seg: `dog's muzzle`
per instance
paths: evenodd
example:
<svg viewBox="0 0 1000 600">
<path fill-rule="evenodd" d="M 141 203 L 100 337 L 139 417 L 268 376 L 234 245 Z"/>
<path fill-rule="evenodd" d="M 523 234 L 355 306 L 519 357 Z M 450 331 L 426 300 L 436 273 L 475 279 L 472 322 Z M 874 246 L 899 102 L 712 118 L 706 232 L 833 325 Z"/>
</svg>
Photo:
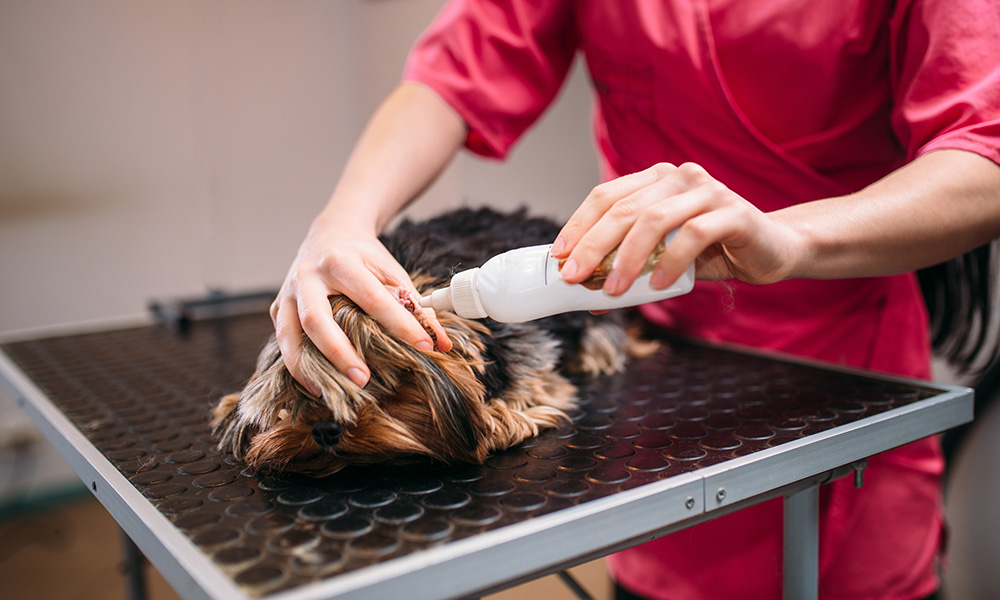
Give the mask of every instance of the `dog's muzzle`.
<svg viewBox="0 0 1000 600">
<path fill-rule="evenodd" d="M 315 441 L 322 446 L 327 447 L 332 447 L 337 444 L 343 432 L 343 426 L 337 422 L 331 421 L 317 421 L 312 426 L 312 435 Z"/>
</svg>

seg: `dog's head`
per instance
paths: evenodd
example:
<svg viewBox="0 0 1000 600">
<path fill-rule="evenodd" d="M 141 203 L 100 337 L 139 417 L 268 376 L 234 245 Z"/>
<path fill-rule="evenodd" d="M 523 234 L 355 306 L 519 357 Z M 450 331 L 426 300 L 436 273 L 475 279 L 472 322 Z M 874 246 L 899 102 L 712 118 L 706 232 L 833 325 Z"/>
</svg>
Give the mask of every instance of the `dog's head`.
<svg viewBox="0 0 1000 600">
<path fill-rule="evenodd" d="M 316 476 L 330 475 L 348 465 L 390 461 L 397 462 L 423 456 L 446 462 L 482 462 L 492 450 L 508 447 L 538 432 L 539 427 L 553 426 L 565 417 L 560 408 L 568 408 L 575 389 L 552 370 L 558 353 L 544 333 L 527 329 L 519 334 L 527 355 L 513 360 L 498 355 L 490 330 L 484 324 L 445 312 L 436 316 L 453 344 L 449 352 L 419 350 L 393 336 L 345 296 L 331 299 L 332 314 L 372 372 L 370 382 L 362 389 L 334 368 L 305 337 L 301 364 L 306 376 L 322 390 L 320 398 L 310 393 L 288 374 L 273 336 L 262 351 L 254 374 L 243 392 L 225 397 L 214 410 L 214 423 L 223 450 L 230 451 L 256 469 L 296 472 Z M 401 295 L 401 302 L 413 310 L 413 302 Z"/>
</svg>

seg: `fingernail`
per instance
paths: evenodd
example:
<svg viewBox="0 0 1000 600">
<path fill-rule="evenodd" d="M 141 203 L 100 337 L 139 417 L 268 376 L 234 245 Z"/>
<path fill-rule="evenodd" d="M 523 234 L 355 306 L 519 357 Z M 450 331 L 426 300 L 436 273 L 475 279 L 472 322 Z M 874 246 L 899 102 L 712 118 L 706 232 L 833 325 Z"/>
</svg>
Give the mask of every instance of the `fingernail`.
<svg viewBox="0 0 1000 600">
<path fill-rule="evenodd" d="M 319 387 L 309 381 L 306 385 L 306 388 L 309 393 L 316 398 L 321 399 L 322 397 L 322 391 Z"/>
<path fill-rule="evenodd" d="M 364 372 L 360 369 L 355 367 L 348 369 L 347 373 L 346 373 L 350 380 L 358 386 L 363 388 L 367 383 L 368 379 Z"/>
<path fill-rule="evenodd" d="M 560 275 L 563 280 L 567 280 L 571 279 L 575 276 L 578 269 L 578 266 L 575 260 L 571 258 L 567 259 L 560 270 Z"/>
<path fill-rule="evenodd" d="M 653 273 L 650 278 L 649 283 L 651 287 L 657 290 L 661 290 L 667 288 L 670 282 L 667 277 L 667 274 L 662 270 L 658 268 Z"/>
<path fill-rule="evenodd" d="M 563 251 L 565 249 L 566 243 L 563 237 L 560 234 L 554 242 L 551 248 L 551 254 L 558 257 Z"/>
<path fill-rule="evenodd" d="M 426 340 L 422 340 L 417 342 L 415 346 L 417 349 L 426 352 L 433 351 L 433 344 Z"/>
<path fill-rule="evenodd" d="M 620 279 L 616 271 L 612 270 L 608 275 L 605 281 L 603 288 L 604 292 L 610 295 L 616 295 Z"/>
</svg>

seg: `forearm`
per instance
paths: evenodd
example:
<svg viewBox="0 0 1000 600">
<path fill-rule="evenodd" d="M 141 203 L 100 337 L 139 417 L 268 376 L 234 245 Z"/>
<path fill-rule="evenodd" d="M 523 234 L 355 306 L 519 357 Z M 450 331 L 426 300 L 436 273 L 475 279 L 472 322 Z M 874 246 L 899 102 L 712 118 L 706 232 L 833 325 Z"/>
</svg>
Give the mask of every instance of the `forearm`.
<svg viewBox="0 0 1000 600">
<path fill-rule="evenodd" d="M 794 231 L 797 239 L 787 277 L 824 279 L 889 275 L 918 269 L 948 260 L 1000 236 L 1000 167 L 979 155 L 957 150 L 943 150 L 927 154 L 855 194 L 801 204 L 770 213 L 772 219 Z"/>
<path fill-rule="evenodd" d="M 396 213 L 425 189 L 445 167 L 464 142 L 467 127 L 457 113 L 429 89 L 417 84 L 404 83 L 391 93 L 373 115 L 355 148 L 327 205 L 316 220 L 320 223 L 329 220 L 380 233 Z"/>
</svg>

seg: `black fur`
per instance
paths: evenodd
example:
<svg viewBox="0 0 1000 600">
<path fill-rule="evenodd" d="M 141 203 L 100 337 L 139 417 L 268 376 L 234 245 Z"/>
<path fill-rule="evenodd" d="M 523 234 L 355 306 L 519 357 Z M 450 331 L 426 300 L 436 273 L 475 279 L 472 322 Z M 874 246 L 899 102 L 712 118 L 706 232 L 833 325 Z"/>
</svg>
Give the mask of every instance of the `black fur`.
<svg viewBox="0 0 1000 600">
<path fill-rule="evenodd" d="M 403 220 L 391 233 L 379 239 L 409 273 L 421 272 L 438 279 L 440 286 L 448 285 L 451 276 L 458 272 L 480 266 L 494 256 L 516 248 L 553 243 L 561 227 L 550 219 L 530 215 L 525 207 L 510 213 L 503 213 L 486 207 L 474 209 L 462 208 L 419 223 Z M 481 378 L 491 396 L 499 394 L 509 380 L 505 357 L 513 341 L 525 333 L 525 325 L 501 323 L 488 318 L 483 320 L 492 333 L 483 340 L 486 344 L 487 370 Z M 560 342 L 559 370 L 567 371 L 567 363 L 579 349 L 582 331 L 596 320 L 611 320 L 622 325 L 622 317 L 617 312 L 597 317 L 584 311 L 555 315 L 535 321 L 530 327 L 547 331 Z"/>
<path fill-rule="evenodd" d="M 349 465 L 431 459 L 449 462 L 483 462 L 490 452 L 505 449 L 565 419 L 574 402 L 576 388 L 565 375 L 598 376 L 619 372 L 624 366 L 627 342 L 621 315 L 614 313 L 598 316 L 582 313 L 557 315 L 528 323 L 505 324 L 488 319 L 468 320 L 449 313 L 438 314 L 439 323 L 428 322 L 404 290 L 393 288 L 401 303 L 411 309 L 430 331 L 446 331 L 455 344 L 448 352 L 422 351 L 393 336 L 347 297 L 331 296 L 331 313 L 371 369 L 371 380 L 361 389 L 335 369 L 305 335 L 300 363 L 322 393 L 314 396 L 290 378 L 273 335 L 258 358 L 257 369 L 242 392 L 221 397 L 213 418 L 221 449 L 234 454 L 254 468 L 327 476 Z M 560 228 L 550 220 L 529 216 L 525 210 L 505 214 L 489 209 L 461 209 L 418 224 L 406 220 L 380 239 L 413 278 L 422 294 L 448 284 L 454 272 L 479 266 L 497 254 L 519 247 L 551 243 Z"/>
</svg>

